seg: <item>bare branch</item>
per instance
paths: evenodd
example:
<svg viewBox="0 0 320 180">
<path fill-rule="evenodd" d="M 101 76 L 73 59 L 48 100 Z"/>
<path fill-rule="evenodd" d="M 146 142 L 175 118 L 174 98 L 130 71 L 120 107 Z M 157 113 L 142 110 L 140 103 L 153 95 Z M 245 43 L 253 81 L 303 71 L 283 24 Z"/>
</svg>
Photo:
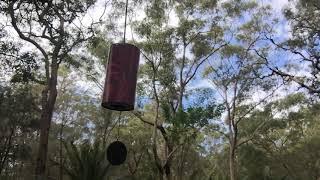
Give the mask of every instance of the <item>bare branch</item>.
<svg viewBox="0 0 320 180">
<path fill-rule="evenodd" d="M 17 20 L 15 16 L 15 12 L 14 5 L 15 1 L 11 1 L 8 9 L 11 20 L 11 23 L 13 27 L 18 34 L 20 38 L 32 44 L 41 52 L 44 57 L 46 73 L 47 83 L 49 83 L 49 76 L 50 78 L 49 71 L 49 59 L 48 55 L 45 50 L 44 50 L 40 44 L 39 44 L 34 40 L 25 36 L 19 28 L 17 24 Z M 19 8 L 19 5 L 16 7 Z"/>
<path fill-rule="evenodd" d="M 196 65 L 195 69 L 189 77 L 188 76 L 188 75 L 191 71 L 191 67 L 189 70 L 186 77 L 185 84 L 188 84 L 193 77 L 194 77 L 198 70 L 201 65 L 208 60 L 211 56 L 224 47 L 228 45 L 228 43 L 221 45 L 220 47 L 216 48 L 204 58 Z"/>
<path fill-rule="evenodd" d="M 278 86 L 274 89 L 273 89 L 271 93 L 266 96 L 257 103 L 250 108 L 236 120 L 236 125 L 238 125 L 244 118 L 246 116 L 252 112 L 257 106 L 263 103 L 267 100 L 272 96 L 273 96 L 276 91 L 281 87 L 282 87 L 282 84 Z"/>
<path fill-rule="evenodd" d="M 290 74 L 286 73 L 282 71 L 277 68 L 270 67 L 269 64 L 268 59 L 260 53 L 255 49 L 253 49 L 259 57 L 265 60 L 267 68 L 273 73 L 282 77 L 287 77 L 288 79 L 293 81 L 300 85 L 301 87 L 306 88 L 309 92 L 314 93 L 320 93 L 320 89 L 316 89 L 306 84 L 302 81 L 301 82 L 301 77 L 294 76 Z"/>
</svg>

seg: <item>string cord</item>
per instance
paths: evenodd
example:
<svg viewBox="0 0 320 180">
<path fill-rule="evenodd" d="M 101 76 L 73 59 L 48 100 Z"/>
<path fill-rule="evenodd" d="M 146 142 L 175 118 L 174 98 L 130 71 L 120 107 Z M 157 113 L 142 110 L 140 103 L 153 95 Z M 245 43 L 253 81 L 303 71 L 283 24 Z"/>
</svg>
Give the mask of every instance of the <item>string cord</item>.
<svg viewBox="0 0 320 180">
<path fill-rule="evenodd" d="M 122 111 L 119 112 L 118 121 L 118 130 L 117 134 L 118 132 L 117 136 L 117 140 L 119 140 L 120 134 L 120 123 L 121 125 L 120 121 L 121 117 L 121 113 Z"/>
<path fill-rule="evenodd" d="M 124 31 L 123 41 L 125 44 L 126 40 L 126 32 L 127 18 L 128 4 L 128 0 L 126 0 L 125 15 Z"/>
</svg>

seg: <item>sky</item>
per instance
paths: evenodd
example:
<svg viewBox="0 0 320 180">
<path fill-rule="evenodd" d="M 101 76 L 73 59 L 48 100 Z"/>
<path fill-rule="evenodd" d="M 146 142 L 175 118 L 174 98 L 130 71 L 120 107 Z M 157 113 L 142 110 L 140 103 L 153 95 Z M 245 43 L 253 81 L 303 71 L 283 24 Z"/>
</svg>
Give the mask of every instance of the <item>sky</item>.
<svg viewBox="0 0 320 180">
<path fill-rule="evenodd" d="M 273 8 L 273 12 L 275 16 L 279 18 L 280 22 L 276 28 L 277 33 L 279 38 L 282 39 L 289 37 L 290 26 L 284 19 L 282 12 L 283 9 L 288 6 L 288 0 L 257 0 L 257 2 L 263 5 L 269 5 Z M 84 79 L 77 82 L 78 86 L 85 92 L 92 92 L 92 94 L 101 94 L 101 89 L 97 87 L 97 85 Z M 188 90 L 200 88 L 206 88 L 215 89 L 214 85 L 206 79 L 200 78 L 190 82 L 192 83 L 188 86 Z M 91 18 L 96 19 L 100 17 L 104 9 L 105 0 L 98 0 L 97 4 L 89 12 L 88 24 L 90 22 Z M 292 91 L 297 89 L 297 85 L 291 84 L 291 88 L 281 88 L 277 91 L 277 95 L 273 98 L 280 98 L 288 94 Z M 257 89 L 252 94 L 252 102 L 258 102 L 267 94 L 261 90 Z M 141 8 L 140 10 L 135 11 L 133 17 L 129 17 L 128 22 L 135 20 L 142 20 L 145 15 Z M 178 22 L 178 18 L 173 10 L 170 15 L 169 25 L 173 26 L 177 26 Z M 132 36 L 136 40 L 139 38 L 132 32 L 129 24 L 128 26 L 127 32 L 126 36 L 128 40 L 132 40 Z M 119 18 L 118 23 L 119 27 L 123 27 L 124 18 Z M 101 84 L 103 84 L 105 76 L 102 76 L 100 80 Z M 218 101 L 222 99 L 218 95 L 216 98 Z M 279 54 L 275 54 L 274 57 L 279 57 Z"/>
<path fill-rule="evenodd" d="M 286 0 L 257 0 L 258 3 L 265 5 L 269 4 L 273 8 L 275 16 L 280 17 L 280 22 L 276 29 L 279 37 L 284 39 L 289 37 L 290 26 L 283 19 L 282 11 L 286 6 L 289 2 Z M 83 25 L 89 24 L 93 21 L 97 21 L 106 10 L 106 14 L 110 11 L 110 6 L 107 6 L 105 10 L 105 3 L 109 0 L 98 0 L 94 7 L 90 9 L 87 15 L 83 19 Z M 102 94 L 102 90 L 94 83 L 89 81 L 83 77 L 79 77 L 81 78 L 76 79 L 76 84 L 80 92 L 87 93 L 93 97 L 97 99 L 97 95 Z M 203 78 L 198 78 L 200 79 L 195 80 L 188 86 L 188 90 L 200 88 L 209 88 L 215 91 L 215 86 L 207 80 Z M 287 95 L 295 89 L 297 89 L 297 85 L 292 84 L 290 89 L 281 88 L 278 92 L 274 98 L 280 98 Z M 255 102 L 261 101 L 259 100 L 264 97 L 268 94 L 258 89 L 252 93 L 252 101 Z M 128 18 L 129 23 L 133 20 L 142 20 L 145 15 L 142 9 L 135 11 L 135 15 Z M 173 10 L 170 15 L 169 24 L 171 26 L 177 26 L 178 22 L 178 18 Z M 138 38 L 132 31 L 129 24 L 128 26 L 126 36 L 128 40 L 132 40 L 132 37 L 138 40 Z M 121 27 L 123 27 L 124 19 L 123 17 L 118 20 L 117 24 Z M 105 74 L 103 73 L 99 80 L 103 86 L 104 83 Z M 221 100 L 220 96 L 215 96 L 216 100 Z M 192 97 L 187 103 L 191 104 L 193 100 L 192 101 Z M 30 46 L 27 46 L 25 50 L 29 50 Z M 13 31 L 9 31 L 13 34 L 16 33 Z M 76 72 L 75 73 L 71 76 L 75 76 Z M 225 114 L 221 117 L 224 118 Z M 75 22 L 79 24 L 79 22 Z"/>
<path fill-rule="evenodd" d="M 98 0 L 92 9 L 91 8 L 87 14 L 83 19 L 83 23 L 84 25 L 88 24 L 92 21 L 97 21 L 103 14 L 106 15 L 110 10 L 110 6 L 105 7 L 105 3 L 110 1 L 106 0 Z M 267 4 L 271 5 L 275 12 L 276 16 L 281 19 L 282 15 L 282 11 L 284 7 L 288 4 L 288 0 L 257 0 L 257 2 L 267 6 Z M 77 81 L 77 86 L 85 92 L 92 92 L 92 94 L 97 94 L 101 93 L 101 89 L 97 87 L 97 85 L 91 82 L 89 82 L 83 78 Z M 192 89 L 203 87 L 215 88 L 208 80 L 201 78 L 200 80 L 196 80 L 187 88 Z M 290 26 L 285 22 L 279 24 L 277 30 L 279 37 L 285 38 L 289 36 Z M 142 20 L 145 15 L 142 9 L 138 9 L 134 12 L 134 16 L 128 18 L 129 23 L 133 20 Z M 169 24 L 172 26 L 177 26 L 178 22 L 177 16 L 173 10 L 170 15 Z M 132 40 L 132 36 L 133 38 L 138 39 L 136 35 L 132 33 L 130 25 L 128 25 L 126 36 L 128 40 Z M 118 20 L 119 27 L 123 27 L 124 19 L 123 17 Z M 98 80 L 103 84 L 105 76 L 103 76 Z M 24 47 L 28 49 L 31 46 Z M 76 24 L 78 23 L 80 22 L 76 22 Z M 256 95 L 252 96 L 255 97 Z"/>
<path fill-rule="evenodd" d="M 283 8 L 285 8 L 288 4 L 288 0 L 256 0 L 263 5 L 269 5 L 273 8 L 275 16 L 279 18 L 281 22 L 276 28 L 276 29 L 278 36 L 284 39 L 288 37 L 289 36 L 290 26 L 286 22 L 284 19 L 282 12 Z M 191 87 L 192 88 L 209 87 L 213 88 L 214 86 L 209 81 L 205 79 L 202 79 L 198 81 L 193 83 Z M 274 55 L 277 56 L 279 55 Z"/>
</svg>

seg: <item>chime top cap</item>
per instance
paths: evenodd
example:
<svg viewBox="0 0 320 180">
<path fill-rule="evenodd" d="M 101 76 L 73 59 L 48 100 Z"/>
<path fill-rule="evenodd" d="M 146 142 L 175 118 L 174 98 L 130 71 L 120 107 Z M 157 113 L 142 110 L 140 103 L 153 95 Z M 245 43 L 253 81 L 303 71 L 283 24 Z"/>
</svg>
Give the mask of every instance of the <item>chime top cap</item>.
<svg viewBox="0 0 320 180">
<path fill-rule="evenodd" d="M 121 42 L 122 43 L 113 43 L 112 46 L 128 46 L 138 49 L 140 51 L 138 47 L 134 45 L 129 43 L 125 43 Z"/>
<path fill-rule="evenodd" d="M 127 155 L 127 151 L 126 147 L 122 142 L 118 141 L 114 141 L 108 146 L 107 151 L 107 158 L 110 163 L 110 164 L 115 165 L 119 165 L 123 164 L 126 159 Z"/>
</svg>

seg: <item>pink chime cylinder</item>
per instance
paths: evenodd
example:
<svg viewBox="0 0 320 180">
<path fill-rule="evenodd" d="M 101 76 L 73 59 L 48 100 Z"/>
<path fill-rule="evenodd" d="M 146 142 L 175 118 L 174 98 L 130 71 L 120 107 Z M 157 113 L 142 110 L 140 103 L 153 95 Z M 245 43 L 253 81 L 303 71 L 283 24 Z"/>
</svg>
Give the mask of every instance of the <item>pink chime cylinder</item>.
<svg viewBox="0 0 320 180">
<path fill-rule="evenodd" d="M 129 111 L 134 109 L 137 78 L 138 67 L 139 65 L 140 50 L 135 46 L 130 44 L 122 43 L 114 44 L 111 46 L 107 68 L 106 78 L 104 86 L 102 106 L 108 109 L 120 111 Z"/>
</svg>

